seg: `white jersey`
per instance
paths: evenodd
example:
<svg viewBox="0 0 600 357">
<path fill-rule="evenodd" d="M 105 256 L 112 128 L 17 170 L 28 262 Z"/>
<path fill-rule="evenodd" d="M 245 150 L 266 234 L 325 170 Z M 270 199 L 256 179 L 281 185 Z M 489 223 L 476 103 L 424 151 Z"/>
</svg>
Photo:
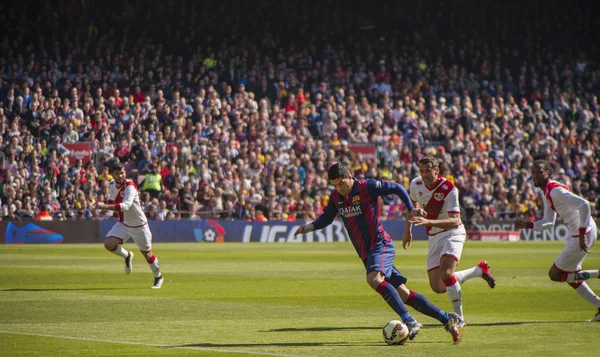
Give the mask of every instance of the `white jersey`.
<svg viewBox="0 0 600 357">
<path fill-rule="evenodd" d="M 126 179 L 125 183 L 118 188 L 116 183 L 113 179 L 109 185 L 109 204 L 116 204 L 118 217 L 120 222 L 127 227 L 134 228 L 140 227 L 146 224 L 147 219 L 141 206 L 136 184 L 132 180 Z"/>
<path fill-rule="evenodd" d="M 425 184 L 420 176 L 411 181 L 409 188 L 410 197 L 414 202 L 418 202 L 420 206 L 427 212 L 427 219 L 445 219 L 450 217 L 449 213 L 456 213 L 460 214 L 459 197 L 458 189 L 451 182 L 444 178 L 440 177 L 434 187 L 428 188 Z M 466 234 L 465 227 L 461 224 L 458 228 L 446 229 L 428 226 L 426 228 L 428 236 L 431 238 L 443 232 L 448 232 L 443 235 L 462 234 Z"/>
<path fill-rule="evenodd" d="M 588 201 L 572 193 L 567 186 L 556 181 L 552 180 L 548 180 L 543 190 L 544 214 L 542 219 L 534 222 L 534 230 L 540 230 L 549 229 L 554 225 L 557 215 L 563 219 L 569 230 L 571 236 L 575 237 L 579 237 L 579 228 L 584 228 L 586 233 L 591 230 L 591 213 Z"/>
</svg>

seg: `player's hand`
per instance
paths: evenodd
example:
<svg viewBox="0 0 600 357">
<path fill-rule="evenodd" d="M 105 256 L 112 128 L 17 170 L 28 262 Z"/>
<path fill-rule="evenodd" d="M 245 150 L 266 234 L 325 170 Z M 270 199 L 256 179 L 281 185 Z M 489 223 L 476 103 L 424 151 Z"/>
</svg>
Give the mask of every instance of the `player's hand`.
<svg viewBox="0 0 600 357">
<path fill-rule="evenodd" d="M 406 250 L 407 248 L 411 246 L 412 238 L 412 233 L 406 233 L 408 234 L 404 234 L 402 243 L 402 247 Z"/>
<path fill-rule="evenodd" d="M 420 208 L 416 208 L 408 213 L 408 217 L 409 219 L 413 217 L 419 216 L 420 217 L 425 217 L 427 216 L 427 212 L 424 209 Z"/>
<path fill-rule="evenodd" d="M 419 216 L 417 216 L 410 218 L 407 222 L 417 226 L 429 225 L 430 221 L 423 217 Z"/>
<path fill-rule="evenodd" d="M 515 229 L 524 229 L 528 228 L 528 222 L 527 222 L 520 220 L 516 220 L 514 224 Z"/>
<path fill-rule="evenodd" d="M 106 206 L 103 202 L 97 202 L 96 204 L 92 206 L 92 210 L 93 209 L 105 210 Z"/>
<path fill-rule="evenodd" d="M 579 238 L 579 246 L 581 250 L 589 254 L 590 253 L 586 238 L 585 239 L 585 235 L 580 235 Z"/>
<path fill-rule="evenodd" d="M 294 234 L 294 236 L 301 234 L 312 232 L 314 230 L 314 226 L 311 224 L 306 224 L 308 225 L 303 225 L 299 227 L 298 228 Z"/>
</svg>

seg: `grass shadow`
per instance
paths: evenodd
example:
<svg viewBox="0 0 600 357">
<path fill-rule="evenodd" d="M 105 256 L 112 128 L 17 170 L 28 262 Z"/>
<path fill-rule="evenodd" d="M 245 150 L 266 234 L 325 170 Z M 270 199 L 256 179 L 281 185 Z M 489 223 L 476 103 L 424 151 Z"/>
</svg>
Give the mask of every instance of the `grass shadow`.
<svg viewBox="0 0 600 357">
<path fill-rule="evenodd" d="M 324 327 L 300 328 L 284 328 L 259 331 L 262 332 L 318 332 L 339 331 L 362 330 L 379 330 L 384 326 L 328 326 Z M 479 323 L 468 323 L 465 328 L 474 327 L 497 326 L 526 325 L 527 324 L 549 324 L 572 323 L 584 323 L 587 321 L 514 321 L 512 322 L 501 322 Z M 439 328 L 443 326 L 440 324 L 424 324 L 421 328 Z"/>
<path fill-rule="evenodd" d="M 99 291 L 122 290 L 133 290 L 146 289 L 144 288 L 136 288 L 131 287 L 127 288 L 18 288 L 0 289 L 0 292 L 38 292 L 59 291 Z"/>
<path fill-rule="evenodd" d="M 472 326 L 503 326 L 516 325 L 539 324 L 551 324 L 574 323 L 586 323 L 586 321 L 579 320 L 577 321 L 528 321 L 506 322 L 502 322 L 480 323 L 468 323 L 465 328 Z"/>
<path fill-rule="evenodd" d="M 241 348 L 264 347 L 310 347 L 331 346 L 348 347 L 365 346 L 378 347 L 376 346 L 387 347 L 384 343 L 370 342 L 363 343 L 353 342 L 280 342 L 274 342 L 272 343 L 235 343 L 227 344 L 207 343 L 189 344 L 173 346 L 164 346 L 168 348 Z"/>
</svg>

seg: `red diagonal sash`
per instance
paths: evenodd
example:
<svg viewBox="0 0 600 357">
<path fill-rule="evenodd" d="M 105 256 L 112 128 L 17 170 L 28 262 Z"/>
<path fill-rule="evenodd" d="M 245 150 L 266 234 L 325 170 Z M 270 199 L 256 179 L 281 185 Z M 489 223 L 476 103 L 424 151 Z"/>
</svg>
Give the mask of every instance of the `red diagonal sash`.
<svg viewBox="0 0 600 357">
<path fill-rule="evenodd" d="M 438 219 L 439 216 L 443 208 L 447 195 L 453 190 L 454 186 L 450 181 L 445 180 L 433 191 L 430 199 L 425 206 L 424 209 L 427 213 L 427 219 Z M 427 225 L 426 230 L 429 236 L 430 231 L 433 227 Z"/>
<path fill-rule="evenodd" d="M 545 191 L 545 196 L 547 200 L 550 204 L 551 208 L 556 212 L 556 210 L 554 206 L 553 201 L 550 194 L 553 189 L 559 187 L 561 187 L 568 191 L 569 191 L 569 187 L 556 181 L 551 180 L 547 183 Z"/>
</svg>

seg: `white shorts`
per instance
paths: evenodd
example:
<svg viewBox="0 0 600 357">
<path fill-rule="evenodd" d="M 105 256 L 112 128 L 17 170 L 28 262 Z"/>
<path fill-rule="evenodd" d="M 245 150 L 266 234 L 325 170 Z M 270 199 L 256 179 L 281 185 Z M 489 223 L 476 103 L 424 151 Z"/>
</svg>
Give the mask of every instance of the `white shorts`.
<svg viewBox="0 0 600 357">
<path fill-rule="evenodd" d="M 440 260 L 442 256 L 449 256 L 453 257 L 458 261 L 460 260 L 463 248 L 466 238 L 466 233 L 464 232 L 454 232 L 445 235 L 442 233 L 437 236 L 430 237 L 428 245 L 429 246 L 429 250 L 427 258 L 427 270 L 428 272 L 440 267 Z"/>
<path fill-rule="evenodd" d="M 582 264 L 586 257 L 587 253 L 583 251 L 579 248 L 579 239 L 576 237 L 568 237 L 563 249 L 555 261 L 554 265 L 559 269 L 566 272 L 575 272 L 582 269 Z M 589 249 L 593 246 L 597 239 L 598 232 L 596 224 L 592 220 L 591 229 L 586 236 Z"/>
<path fill-rule="evenodd" d="M 148 223 L 140 227 L 128 227 L 121 222 L 117 222 L 111 229 L 108 233 L 106 237 L 116 237 L 122 239 L 124 244 L 131 237 L 135 243 L 141 251 L 150 251 L 152 248 L 152 235 Z"/>
</svg>

